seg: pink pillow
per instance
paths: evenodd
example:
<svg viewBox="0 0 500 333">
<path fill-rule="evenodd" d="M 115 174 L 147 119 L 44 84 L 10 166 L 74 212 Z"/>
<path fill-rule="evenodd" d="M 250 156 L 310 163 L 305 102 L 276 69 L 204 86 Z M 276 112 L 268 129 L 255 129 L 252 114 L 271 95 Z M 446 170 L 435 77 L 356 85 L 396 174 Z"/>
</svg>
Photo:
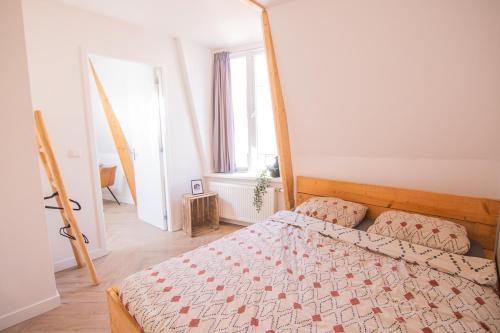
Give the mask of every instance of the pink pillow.
<svg viewBox="0 0 500 333">
<path fill-rule="evenodd" d="M 387 211 L 378 216 L 373 225 L 368 228 L 367 232 L 373 233 L 398 239 L 425 246 L 457 254 L 464 254 L 468 252 L 470 248 L 470 244 L 465 227 L 459 224 L 449 221 L 433 217 L 399 211 Z"/>
<path fill-rule="evenodd" d="M 295 208 L 295 212 L 304 215 L 311 216 L 324 221 L 335 223 L 345 227 L 352 228 L 359 224 L 364 218 L 367 211 L 367 207 L 357 203 L 346 201 L 333 197 L 314 197 L 309 199 Z"/>
</svg>

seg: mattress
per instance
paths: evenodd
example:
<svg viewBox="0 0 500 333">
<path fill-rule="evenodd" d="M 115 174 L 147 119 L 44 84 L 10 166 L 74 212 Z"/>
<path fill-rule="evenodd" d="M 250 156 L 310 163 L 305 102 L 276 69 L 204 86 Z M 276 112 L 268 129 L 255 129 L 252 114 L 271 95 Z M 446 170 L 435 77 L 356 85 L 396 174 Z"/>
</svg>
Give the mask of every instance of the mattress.
<svg viewBox="0 0 500 333">
<path fill-rule="evenodd" d="M 146 333 L 161 332 L 471 332 L 500 331 L 500 301 L 493 287 L 497 281 L 495 265 L 491 260 L 452 254 L 365 232 L 360 230 L 350 229 L 284 210 L 274 215 L 266 221 L 247 227 L 207 245 L 134 274 L 123 281 L 120 291 L 121 302 Z"/>
</svg>

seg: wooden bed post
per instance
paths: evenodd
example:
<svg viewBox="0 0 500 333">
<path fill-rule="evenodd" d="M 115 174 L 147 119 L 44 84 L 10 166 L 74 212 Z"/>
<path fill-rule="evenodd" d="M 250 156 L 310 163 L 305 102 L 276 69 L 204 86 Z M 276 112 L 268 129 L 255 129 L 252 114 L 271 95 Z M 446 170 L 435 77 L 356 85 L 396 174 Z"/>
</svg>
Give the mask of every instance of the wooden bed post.
<svg viewBox="0 0 500 333">
<path fill-rule="evenodd" d="M 291 155 L 287 120 L 284 102 L 276 58 L 272 37 L 268 15 L 266 8 L 256 0 L 245 0 L 250 4 L 261 10 L 261 14 L 266 54 L 273 105 L 275 129 L 276 133 L 279 159 L 280 171 L 284 190 L 285 208 L 290 209 L 294 207 L 294 184 Z"/>
<path fill-rule="evenodd" d="M 113 287 L 106 290 L 107 299 L 109 316 L 110 327 L 111 333 L 142 333 L 144 332 L 137 322 L 130 314 L 122 304 L 120 300 L 119 291 L 117 287 Z"/>
</svg>

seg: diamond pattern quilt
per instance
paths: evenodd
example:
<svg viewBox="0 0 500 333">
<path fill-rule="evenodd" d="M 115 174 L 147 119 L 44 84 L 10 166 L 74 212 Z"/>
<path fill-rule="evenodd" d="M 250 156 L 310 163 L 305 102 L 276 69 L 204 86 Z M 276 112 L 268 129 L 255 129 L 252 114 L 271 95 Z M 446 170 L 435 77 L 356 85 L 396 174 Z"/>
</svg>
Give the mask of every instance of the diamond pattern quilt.
<svg viewBox="0 0 500 333">
<path fill-rule="evenodd" d="M 390 238 L 343 227 L 291 212 L 285 211 L 273 215 L 269 220 L 247 227 L 207 245 L 132 275 L 123 281 L 120 291 L 122 303 L 146 333 L 169 332 L 423 332 L 500 332 L 500 300 L 492 286 L 496 286 L 496 273 L 493 261 L 452 254 Z"/>
</svg>

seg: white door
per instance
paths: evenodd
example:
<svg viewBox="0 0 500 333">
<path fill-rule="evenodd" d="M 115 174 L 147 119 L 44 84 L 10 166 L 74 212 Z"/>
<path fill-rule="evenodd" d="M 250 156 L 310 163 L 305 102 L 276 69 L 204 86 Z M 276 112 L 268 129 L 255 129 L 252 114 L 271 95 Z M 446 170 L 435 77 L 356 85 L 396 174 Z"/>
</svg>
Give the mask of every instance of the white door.
<svg viewBox="0 0 500 333">
<path fill-rule="evenodd" d="M 92 55 L 91 59 L 100 78 L 108 98 L 124 132 L 134 162 L 137 206 L 137 211 L 139 219 L 163 230 L 167 230 L 164 159 L 161 124 L 161 102 L 160 76 L 159 69 L 147 65 Z M 118 165 L 117 182 L 125 187 L 124 191 L 117 188 L 117 197 L 122 201 L 132 203 L 130 193 L 124 177 L 115 147 L 98 98 L 94 83 L 91 78 L 92 87 L 91 94 L 96 124 L 96 137 L 98 149 L 98 156 L 102 164 L 111 164 Z"/>
<path fill-rule="evenodd" d="M 136 186 L 138 218 L 163 230 L 167 229 L 165 204 L 163 164 L 163 148 L 160 116 L 159 81 L 156 77 L 155 69 L 151 66 L 139 64 L 131 64 L 128 71 L 129 75 L 128 83 L 129 87 L 129 110 L 131 114 L 133 134 L 132 154 L 134 162 Z"/>
</svg>

